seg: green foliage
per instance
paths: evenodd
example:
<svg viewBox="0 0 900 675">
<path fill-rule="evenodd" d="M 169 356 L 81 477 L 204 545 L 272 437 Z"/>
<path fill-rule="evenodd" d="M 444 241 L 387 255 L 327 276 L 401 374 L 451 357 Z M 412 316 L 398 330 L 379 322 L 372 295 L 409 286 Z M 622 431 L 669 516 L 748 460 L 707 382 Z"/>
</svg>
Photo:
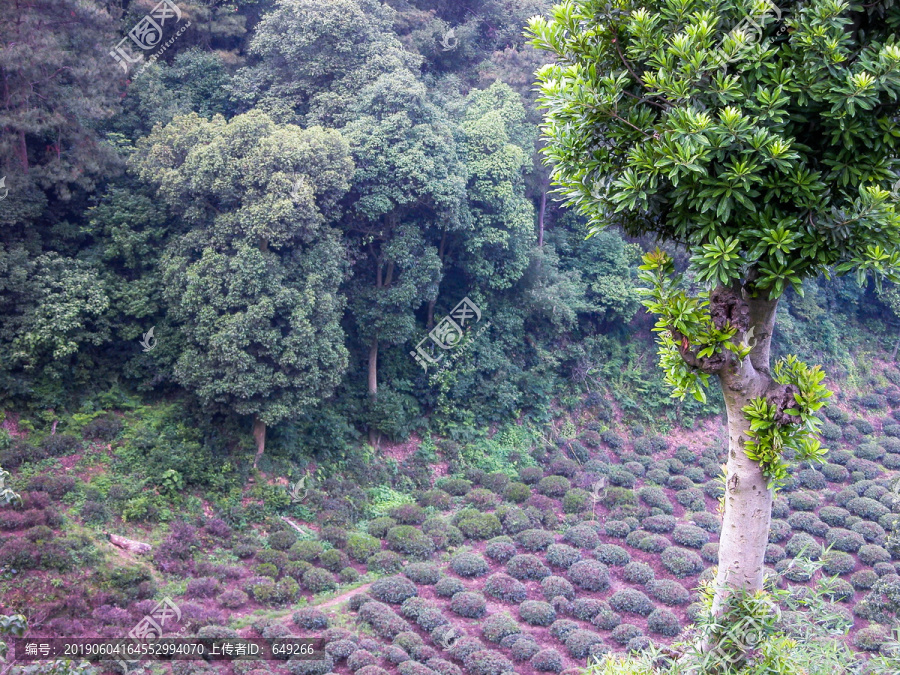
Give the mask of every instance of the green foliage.
<svg viewBox="0 0 900 675">
<path fill-rule="evenodd" d="M 788 468 L 783 458 L 784 451 L 789 450 L 795 453 L 797 460 L 824 463 L 824 456 L 827 451 L 816 437 L 821 421 L 815 414 L 833 393 L 821 384 L 825 375 L 819 366 L 810 367 L 792 356 L 775 363 L 773 374 L 776 382 L 783 385 L 790 385 L 798 389 L 793 394 L 796 404 L 782 412 L 798 418 L 797 422 L 785 425 L 776 421 L 777 407 L 760 396 L 742 410 L 750 421 L 750 432 L 753 438 L 744 444 L 746 455 L 759 463 L 771 485 L 776 485 L 788 478 Z"/>
</svg>

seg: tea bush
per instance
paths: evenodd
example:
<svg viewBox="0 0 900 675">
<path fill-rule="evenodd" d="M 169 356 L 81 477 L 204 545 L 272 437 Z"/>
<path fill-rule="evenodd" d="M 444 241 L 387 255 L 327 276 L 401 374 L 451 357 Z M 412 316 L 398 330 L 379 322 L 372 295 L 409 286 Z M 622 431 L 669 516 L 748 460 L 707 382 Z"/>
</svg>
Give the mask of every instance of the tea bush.
<svg viewBox="0 0 900 675">
<path fill-rule="evenodd" d="M 709 541 L 709 534 L 704 530 L 694 525 L 683 524 L 676 527 L 672 533 L 672 538 L 675 543 L 692 548 L 700 548 Z"/>
<path fill-rule="evenodd" d="M 454 577 L 442 576 L 435 585 L 435 593 L 441 597 L 451 597 L 457 593 L 465 591 L 465 585 L 458 579 Z"/>
<path fill-rule="evenodd" d="M 551 574 L 549 568 L 536 556 L 532 554 L 518 554 L 509 560 L 506 565 L 506 569 L 509 575 L 520 580 L 539 580 Z"/>
<path fill-rule="evenodd" d="M 564 540 L 576 547 L 584 549 L 594 549 L 599 543 L 599 536 L 594 528 L 585 524 L 579 524 L 568 529 L 564 536 Z"/>
<path fill-rule="evenodd" d="M 865 543 L 864 537 L 855 532 L 841 528 L 831 528 L 826 534 L 825 539 L 835 550 L 853 553 L 859 550 Z"/>
<path fill-rule="evenodd" d="M 530 666 L 539 672 L 545 672 L 558 673 L 562 671 L 564 665 L 562 657 L 556 649 L 544 649 L 534 654 L 530 660 Z"/>
<path fill-rule="evenodd" d="M 489 566 L 482 556 L 474 553 L 463 552 L 455 555 L 450 562 L 450 567 L 454 572 L 460 576 L 468 578 L 482 576 L 489 571 Z"/>
<path fill-rule="evenodd" d="M 418 594 L 416 585 L 407 579 L 401 576 L 390 576 L 376 580 L 371 586 L 369 591 L 373 597 L 383 602 L 394 604 L 400 604 L 405 600 Z"/>
<path fill-rule="evenodd" d="M 568 652 L 573 658 L 580 659 L 585 659 L 590 653 L 591 646 L 604 643 L 602 639 L 596 632 L 578 628 L 567 635 L 564 642 Z"/>
<path fill-rule="evenodd" d="M 551 544 L 548 548 L 545 556 L 547 563 L 554 567 L 566 569 L 576 562 L 582 559 L 580 551 L 566 544 Z"/>
<path fill-rule="evenodd" d="M 527 597 L 527 589 L 524 584 L 507 574 L 498 572 L 488 577 L 483 588 L 484 593 L 505 602 L 516 604 L 523 602 Z"/>
<path fill-rule="evenodd" d="M 553 533 L 546 530 L 538 529 L 528 529 L 515 534 L 515 541 L 525 549 L 531 551 L 539 551 L 545 549 L 555 542 L 555 537 Z"/>
<path fill-rule="evenodd" d="M 458 592 L 452 596 L 450 604 L 450 610 L 462 617 L 477 619 L 483 617 L 486 613 L 486 602 L 484 596 L 479 593 L 465 591 Z"/>
<path fill-rule="evenodd" d="M 503 613 L 498 613 L 490 616 L 482 622 L 482 633 L 485 639 L 491 642 L 498 643 L 504 638 L 510 635 L 521 633 L 521 629 L 516 621 L 509 614 Z"/>
<path fill-rule="evenodd" d="M 303 574 L 302 582 L 304 587 L 314 594 L 330 591 L 336 589 L 336 583 L 333 575 L 325 570 L 318 568 L 312 568 Z"/>
<path fill-rule="evenodd" d="M 359 532 L 354 532 L 348 536 L 346 550 L 349 557 L 358 562 L 364 563 L 381 550 L 381 541 L 374 536 Z M 313 560 L 315 557 L 302 557 L 303 560 Z M 307 555 L 312 553 L 312 547 L 309 547 Z M 316 543 L 314 542 L 300 542 L 303 543 Z M 320 550 L 316 555 L 322 554 Z"/>
<path fill-rule="evenodd" d="M 552 475 L 543 478 L 538 482 L 535 489 L 541 494 L 549 497 L 562 498 L 571 487 L 571 484 L 567 477 Z"/>
<path fill-rule="evenodd" d="M 584 560 L 573 564 L 568 570 L 567 575 L 570 581 L 575 585 L 583 589 L 591 591 L 601 591 L 609 588 L 609 571 L 606 565 L 598 561 L 590 560 Z"/>
<path fill-rule="evenodd" d="M 648 590 L 650 594 L 661 602 L 670 606 L 687 604 L 690 599 L 690 594 L 686 588 L 676 581 L 667 579 L 653 580 L 648 585 Z"/>
<path fill-rule="evenodd" d="M 595 557 L 601 562 L 610 566 L 624 566 L 631 562 L 631 557 L 627 550 L 619 546 L 612 544 L 600 544 L 594 551 Z"/>
<path fill-rule="evenodd" d="M 637 614 L 646 617 L 655 609 L 653 603 L 647 595 L 635 589 L 627 588 L 615 592 L 608 601 L 612 609 L 618 612 Z"/>
<path fill-rule="evenodd" d="M 575 596 L 575 592 L 574 588 L 570 582 L 564 578 L 557 576 L 547 576 L 541 582 L 541 588 L 545 598 L 552 601 L 555 598 L 562 597 L 568 600 L 574 600 Z"/>
<path fill-rule="evenodd" d="M 374 537 L 380 538 L 384 538 L 389 530 L 397 525 L 397 521 L 395 519 L 385 516 L 372 519 L 367 525 L 367 532 Z"/>
<path fill-rule="evenodd" d="M 546 602 L 540 601 L 529 600 L 522 603 L 519 607 L 519 617 L 525 622 L 533 626 L 550 626 L 556 619 L 556 612 L 552 606 Z"/>
<path fill-rule="evenodd" d="M 681 626 L 677 616 L 670 610 L 663 608 L 657 608 L 648 616 L 647 623 L 648 631 L 668 637 L 676 637 L 681 631 Z"/>
<path fill-rule="evenodd" d="M 514 672 L 513 664 L 501 653 L 493 650 L 480 650 L 473 653 L 466 659 L 467 671 L 472 675 L 502 675 L 509 672 Z"/>
<path fill-rule="evenodd" d="M 429 563 L 411 563 L 403 568 L 404 575 L 416 584 L 429 585 L 435 585 L 441 577 L 440 569 L 436 565 Z"/>
<path fill-rule="evenodd" d="M 491 513 L 474 513 L 468 514 L 465 518 L 457 522 L 458 528 L 467 538 L 483 540 L 492 538 L 500 534 L 502 529 L 501 523 L 495 515 Z"/>
<path fill-rule="evenodd" d="M 434 544 L 431 538 L 415 527 L 408 525 L 398 525 L 389 530 L 386 537 L 388 547 L 395 551 L 405 554 L 413 558 L 423 559 L 428 557 L 434 552 Z"/>
</svg>

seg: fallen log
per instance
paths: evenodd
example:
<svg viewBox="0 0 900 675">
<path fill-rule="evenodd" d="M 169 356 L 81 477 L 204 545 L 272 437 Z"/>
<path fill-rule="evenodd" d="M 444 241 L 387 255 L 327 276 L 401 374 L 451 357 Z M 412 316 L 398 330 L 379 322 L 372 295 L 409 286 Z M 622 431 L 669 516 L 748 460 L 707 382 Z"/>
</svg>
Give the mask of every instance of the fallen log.
<svg viewBox="0 0 900 675">
<path fill-rule="evenodd" d="M 130 539 L 109 533 L 107 533 L 108 539 L 113 545 L 133 553 L 142 554 L 150 552 L 152 548 L 149 544 Z"/>
</svg>

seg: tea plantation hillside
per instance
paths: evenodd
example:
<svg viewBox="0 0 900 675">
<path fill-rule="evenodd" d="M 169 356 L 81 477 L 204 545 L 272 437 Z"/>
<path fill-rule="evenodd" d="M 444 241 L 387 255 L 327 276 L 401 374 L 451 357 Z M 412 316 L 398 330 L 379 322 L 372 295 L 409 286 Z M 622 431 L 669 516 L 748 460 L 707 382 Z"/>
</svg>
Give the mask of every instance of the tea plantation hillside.
<svg viewBox="0 0 900 675">
<path fill-rule="evenodd" d="M 571 672 L 608 651 L 636 650 L 675 639 L 697 618 L 699 588 L 716 561 L 722 449 L 721 419 L 712 416 L 690 431 L 657 432 L 636 423 L 624 424 L 620 408 L 601 396 L 588 396 L 536 436 L 523 426 L 501 427 L 490 439 L 468 445 L 440 438 L 385 447 L 370 469 L 392 472 L 397 487 L 412 478 L 422 489 L 358 484 L 333 467 L 311 465 L 299 485 L 260 473 L 243 485 L 221 464 L 209 467 L 209 486 L 186 488 L 178 468 L 137 480 L 130 467 L 154 457 L 153 445 L 189 443 L 189 428 L 152 438 L 146 420 L 166 415 L 164 407 L 82 416 L 35 445 L 10 415 L 4 424 L 9 440 L 2 454 L 23 503 L 0 510 L 3 611 L 28 615 L 33 635 L 121 637 L 165 596 L 179 606 L 182 618 L 171 634 L 211 636 L 323 636 L 327 658 L 285 663 L 287 673 L 456 674 Z M 790 589 L 826 583 L 836 629 L 851 625 L 846 641 L 855 650 L 872 653 L 887 639 L 898 610 L 900 545 L 891 531 L 900 515 L 900 386 L 900 369 L 883 363 L 871 372 L 866 389 L 843 392 L 827 412 L 824 433 L 832 447 L 825 465 L 800 467 L 778 496 L 765 560 Z M 153 550 L 143 556 L 111 545 L 106 532 L 151 544 Z M 234 662 L 233 672 L 273 672 L 271 662 Z M 221 671 L 222 667 L 177 661 L 174 673 Z M 811 572 L 804 559 L 821 560 L 821 570 Z"/>
</svg>

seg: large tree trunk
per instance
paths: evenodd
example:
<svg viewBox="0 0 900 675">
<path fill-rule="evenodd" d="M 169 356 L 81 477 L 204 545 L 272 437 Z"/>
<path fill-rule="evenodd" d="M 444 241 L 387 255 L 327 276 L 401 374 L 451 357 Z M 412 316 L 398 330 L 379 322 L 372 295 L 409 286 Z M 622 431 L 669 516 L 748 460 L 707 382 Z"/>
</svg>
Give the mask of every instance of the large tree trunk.
<svg viewBox="0 0 900 675">
<path fill-rule="evenodd" d="M 742 363 L 730 358 L 717 373 L 722 387 L 727 412 L 728 450 L 724 514 L 719 546 L 719 561 L 715 585 L 713 611 L 717 613 L 731 589 L 754 592 L 762 589 L 765 551 L 768 541 L 773 495 L 759 465 L 744 453 L 744 444 L 749 438 L 749 423 L 741 409 L 754 399 L 778 394 L 778 385 L 773 382 L 770 371 L 770 348 L 777 302 L 748 297 L 744 291 L 740 310 L 745 316 L 741 332 L 753 349 Z"/>
<path fill-rule="evenodd" d="M 256 468 L 259 460 L 264 453 L 265 448 L 266 428 L 266 424 L 258 416 L 254 416 L 253 429 L 252 433 L 257 444 L 257 450 L 253 465 L 254 469 Z"/>
</svg>

